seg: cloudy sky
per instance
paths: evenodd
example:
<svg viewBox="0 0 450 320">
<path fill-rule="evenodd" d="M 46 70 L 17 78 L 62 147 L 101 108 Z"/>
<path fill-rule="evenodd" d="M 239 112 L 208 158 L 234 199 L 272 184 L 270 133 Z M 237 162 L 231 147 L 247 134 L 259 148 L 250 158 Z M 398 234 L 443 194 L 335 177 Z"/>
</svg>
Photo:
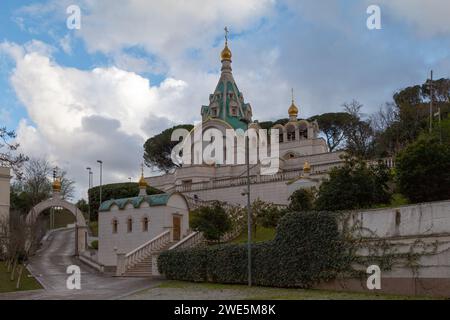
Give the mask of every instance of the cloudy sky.
<svg viewBox="0 0 450 320">
<path fill-rule="evenodd" d="M 20 0 L 0 0 L 0 125 L 16 130 L 22 151 L 30 156 L 45 157 L 54 164 L 67 170 L 78 186 L 78 197 L 82 196 L 87 184 L 86 166 L 93 166 L 98 184 L 97 158 L 104 161 L 104 182 L 117 182 L 138 178 L 144 143 L 147 138 L 174 124 L 191 123 L 200 119 L 200 105 L 208 103 L 208 95 L 213 91 L 220 72 L 219 54 L 223 46 L 223 29 L 226 24 L 231 31 L 230 38 L 235 79 L 247 102 L 252 104 L 255 119 L 262 121 L 285 117 L 290 101 L 290 87 L 294 88 L 301 118 L 324 112 L 339 111 L 343 102 L 356 99 L 363 103 L 365 113 L 375 112 L 383 103 L 391 100 L 393 92 L 405 86 L 424 82 L 430 69 L 434 69 L 436 77 L 450 77 L 450 1 L 446 0 L 245 0 L 216 1 L 212 0 L 116 0 Z M 366 25 L 368 5 L 377 4 L 381 10 L 382 30 L 369 30 Z M 67 7 L 77 5 L 81 10 L 81 26 L 80 30 L 67 28 Z M 155 174 L 146 168 L 146 175 Z"/>
</svg>

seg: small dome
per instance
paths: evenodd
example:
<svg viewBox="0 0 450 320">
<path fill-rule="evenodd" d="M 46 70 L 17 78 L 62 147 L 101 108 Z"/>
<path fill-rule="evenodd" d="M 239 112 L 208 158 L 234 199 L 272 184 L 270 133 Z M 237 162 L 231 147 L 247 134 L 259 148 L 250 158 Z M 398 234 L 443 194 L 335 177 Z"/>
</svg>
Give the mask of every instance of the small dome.
<svg viewBox="0 0 450 320">
<path fill-rule="evenodd" d="M 54 192 L 60 192 L 61 190 L 61 182 L 59 177 L 55 179 L 52 185 L 52 188 Z"/>
<path fill-rule="evenodd" d="M 309 173 L 311 170 L 310 163 L 309 165 L 308 161 L 305 161 L 303 168 L 303 170 L 305 173 Z"/>
<path fill-rule="evenodd" d="M 226 43 L 225 46 L 221 53 L 221 61 L 231 61 L 232 55 L 231 51 L 228 47 Z"/>
<path fill-rule="evenodd" d="M 288 111 L 289 116 L 295 116 L 295 118 L 298 114 L 298 110 L 297 106 L 293 102 L 289 108 Z"/>
<path fill-rule="evenodd" d="M 148 186 L 148 184 L 144 178 L 144 177 L 142 174 L 141 177 L 138 183 L 139 184 L 139 188 L 147 188 Z"/>
</svg>

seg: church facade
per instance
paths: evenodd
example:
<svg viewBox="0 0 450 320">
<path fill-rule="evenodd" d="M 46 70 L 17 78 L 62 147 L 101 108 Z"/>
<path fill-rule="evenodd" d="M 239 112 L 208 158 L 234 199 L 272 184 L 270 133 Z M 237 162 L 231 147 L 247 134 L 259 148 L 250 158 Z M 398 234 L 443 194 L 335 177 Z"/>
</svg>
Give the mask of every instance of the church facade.
<svg viewBox="0 0 450 320">
<path fill-rule="evenodd" d="M 251 163 L 250 176 L 252 187 L 251 196 L 253 200 L 260 199 L 281 205 L 287 205 L 290 194 L 299 188 L 318 186 L 323 179 L 327 177 L 327 173 L 330 169 L 343 163 L 341 158 L 342 152 L 330 152 L 326 142 L 319 134 L 319 127 L 316 121 L 312 122 L 299 118 L 299 110 L 292 96 L 292 102 L 287 111 L 289 118 L 286 124 L 278 124 L 270 128 L 278 133 L 277 144 L 277 170 L 269 175 L 261 174 L 262 162 Z M 236 205 L 242 205 L 246 204 L 246 198 L 242 195 L 246 182 L 246 163 L 228 163 L 224 161 L 220 163 L 185 163 L 170 172 L 160 176 L 147 177 L 146 181 L 152 186 L 167 192 L 179 192 L 190 198 L 206 201 L 217 200 Z M 202 106 L 200 111 L 202 119 L 201 126 L 203 141 L 209 129 L 214 129 L 221 132 L 224 140 L 224 149 L 228 146 L 226 130 L 245 131 L 250 128 L 258 131 L 261 127 L 257 121 L 252 121 L 253 113 L 251 105 L 245 101 L 243 93 L 239 90 L 232 73 L 232 54 L 227 40 L 221 54 L 221 75 L 215 90 L 209 97 L 209 104 Z M 234 150 L 231 150 L 235 160 L 240 150 L 236 144 L 232 143 Z M 199 158 L 192 147 L 193 158 Z M 224 150 L 226 156 L 230 155 L 230 150 Z"/>
</svg>

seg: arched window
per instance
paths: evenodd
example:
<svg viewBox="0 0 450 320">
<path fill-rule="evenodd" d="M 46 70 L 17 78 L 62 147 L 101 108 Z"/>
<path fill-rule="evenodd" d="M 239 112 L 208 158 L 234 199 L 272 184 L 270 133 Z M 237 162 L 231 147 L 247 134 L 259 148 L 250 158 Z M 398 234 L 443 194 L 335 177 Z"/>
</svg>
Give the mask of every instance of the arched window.
<svg viewBox="0 0 450 320">
<path fill-rule="evenodd" d="M 133 221 L 131 217 L 127 219 L 127 232 L 130 233 L 132 232 L 133 225 Z"/>
<path fill-rule="evenodd" d="M 118 231 L 118 220 L 114 218 L 112 222 L 112 231 L 115 235 Z"/>
<path fill-rule="evenodd" d="M 279 132 L 279 143 L 283 143 L 284 141 L 284 133 L 282 128 L 278 128 Z"/>
<path fill-rule="evenodd" d="M 302 122 L 299 127 L 299 133 L 300 139 L 308 139 L 308 128 L 306 123 Z"/>
<path fill-rule="evenodd" d="M 147 232 L 148 230 L 149 221 L 148 217 L 144 217 L 142 221 L 142 230 L 143 232 Z"/>
<path fill-rule="evenodd" d="M 295 141 L 296 139 L 295 128 L 296 127 L 291 125 L 287 127 L 287 140 L 290 141 Z"/>
</svg>

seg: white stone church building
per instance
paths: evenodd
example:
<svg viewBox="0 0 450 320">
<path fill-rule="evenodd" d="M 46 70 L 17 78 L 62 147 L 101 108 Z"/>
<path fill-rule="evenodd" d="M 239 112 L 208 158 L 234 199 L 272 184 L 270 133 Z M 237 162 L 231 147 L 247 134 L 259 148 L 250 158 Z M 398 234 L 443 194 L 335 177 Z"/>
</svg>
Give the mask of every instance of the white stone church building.
<svg viewBox="0 0 450 320">
<path fill-rule="evenodd" d="M 269 175 L 261 175 L 261 163 L 252 164 L 251 168 L 252 200 L 259 198 L 277 204 L 284 205 L 288 203 L 289 196 L 298 188 L 305 187 L 318 186 L 331 167 L 338 166 L 344 162 L 341 158 L 342 152 L 330 152 L 326 142 L 319 134 L 319 127 L 317 121 L 311 122 L 299 118 L 299 110 L 292 97 L 292 103 L 287 112 L 290 120 L 284 125 L 278 124 L 271 128 L 279 131 L 279 167 L 277 173 Z M 228 203 L 241 205 L 245 204 L 246 198 L 242 196 L 242 191 L 246 182 L 246 164 L 212 164 L 203 163 L 201 164 L 185 164 L 166 174 L 159 176 L 145 178 L 150 185 L 166 192 L 179 192 L 190 198 L 206 201 L 217 200 L 224 201 Z M 259 122 L 252 120 L 252 108 L 250 104 L 245 102 L 243 94 L 238 88 L 232 73 L 231 63 L 232 54 L 226 41 L 225 47 L 221 53 L 221 76 L 213 93 L 209 97 L 209 104 L 201 107 L 202 121 L 201 125 L 203 132 L 211 128 L 219 129 L 226 140 L 225 132 L 227 129 L 244 130 L 248 127 L 256 129 L 260 128 Z"/>
</svg>

